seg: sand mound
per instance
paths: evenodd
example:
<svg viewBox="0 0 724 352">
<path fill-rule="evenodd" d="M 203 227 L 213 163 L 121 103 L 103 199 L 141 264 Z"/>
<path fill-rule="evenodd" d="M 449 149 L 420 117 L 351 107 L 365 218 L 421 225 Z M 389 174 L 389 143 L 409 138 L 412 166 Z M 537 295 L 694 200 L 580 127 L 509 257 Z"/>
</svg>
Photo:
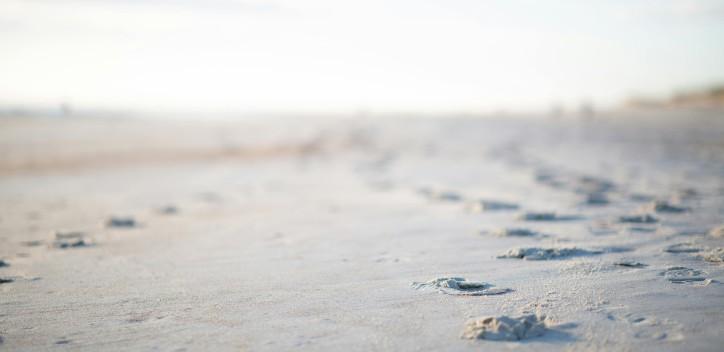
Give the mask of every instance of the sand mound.
<svg viewBox="0 0 724 352">
<path fill-rule="evenodd" d="M 510 317 L 506 316 L 494 317 L 486 317 L 470 321 L 466 324 L 461 337 L 467 339 L 479 339 L 503 341 L 517 341 L 539 336 L 543 335 L 547 330 L 547 322 L 545 316 L 531 315 L 527 315 L 519 317 Z"/>
<path fill-rule="evenodd" d="M 720 226 L 714 228 L 709 231 L 709 236 L 717 238 L 724 238 L 724 225 L 720 225 Z"/>
<path fill-rule="evenodd" d="M 702 254 L 701 257 L 705 260 L 709 262 L 716 263 L 723 263 L 724 261 L 724 248 L 720 247 L 716 248 Z"/>
</svg>

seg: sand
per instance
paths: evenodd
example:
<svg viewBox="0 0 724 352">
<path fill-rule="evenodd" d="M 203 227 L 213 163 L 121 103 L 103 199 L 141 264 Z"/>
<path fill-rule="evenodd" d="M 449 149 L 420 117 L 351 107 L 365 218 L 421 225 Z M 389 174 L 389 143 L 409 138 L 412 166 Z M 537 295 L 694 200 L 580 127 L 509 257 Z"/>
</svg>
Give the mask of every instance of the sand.
<svg viewBox="0 0 724 352">
<path fill-rule="evenodd" d="M 509 258 L 531 260 L 541 260 L 562 259 L 579 256 L 585 256 L 602 254 L 603 251 L 583 249 L 574 247 L 566 248 L 551 248 L 530 247 L 526 248 L 513 248 L 496 257 L 502 259 Z"/>
<path fill-rule="evenodd" d="M 504 229 L 499 229 L 492 232 L 493 236 L 504 237 L 535 237 L 546 236 L 530 229 L 524 228 L 502 228 Z"/>
<path fill-rule="evenodd" d="M 643 268 L 648 266 L 647 264 L 633 260 L 626 259 L 622 259 L 613 263 L 614 265 L 631 268 Z"/>
<path fill-rule="evenodd" d="M 655 217 L 649 214 L 640 214 L 638 215 L 624 215 L 619 217 L 619 222 L 624 223 L 631 223 L 650 224 L 659 222 L 658 218 Z"/>
<path fill-rule="evenodd" d="M 502 201 L 494 200 L 477 200 L 469 205 L 469 209 L 474 212 L 496 211 L 511 210 L 516 210 L 520 207 L 516 204 Z"/>
<path fill-rule="evenodd" d="M 478 339 L 499 341 L 503 340 L 508 341 L 516 341 L 528 339 L 541 336 L 545 334 L 547 330 L 545 316 L 528 315 L 526 316 L 512 318 L 507 316 L 482 318 L 471 321 L 466 324 L 462 337 L 466 339 Z"/>
<path fill-rule="evenodd" d="M 714 263 L 724 263 L 724 248 L 720 247 L 718 247 L 704 253 L 701 257 L 705 260 Z"/>
<path fill-rule="evenodd" d="M 465 295 L 474 296 L 497 295 L 507 293 L 511 291 L 510 289 L 502 288 L 494 288 L 494 285 L 479 281 L 468 281 L 467 279 L 459 277 L 444 277 L 422 282 L 414 282 L 410 285 L 415 289 L 435 289 L 442 293 L 452 295 Z"/>
<path fill-rule="evenodd" d="M 318 351 L 503 350 L 536 351 L 568 350 L 719 351 L 724 342 L 724 265 L 716 259 L 724 243 L 719 228 L 724 222 L 724 121 L 717 113 L 685 112 L 582 120 L 515 117 L 505 118 L 297 119 L 246 121 L 198 121 L 97 118 L 9 118 L 0 120 L 0 258 L 9 265 L 0 268 L 0 349 L 33 351 L 164 350 L 275 351 L 292 349 Z M 510 289 L 498 295 L 438 294 L 437 289 L 415 290 L 409 284 L 454 276 L 485 284 L 467 289 Z M 544 333 L 527 333 L 502 341 L 464 337 L 515 325 L 531 317 L 545 317 Z M 578 248 L 591 253 L 561 256 L 553 260 L 496 259 L 511 248 Z M 545 236 L 480 236 L 481 231 L 521 228 Z M 528 221 L 517 214 L 555 213 L 549 221 Z M 655 211 L 657 199 L 687 211 Z M 112 218 L 133 219 L 133 226 L 107 226 Z M 470 211 L 477 199 L 487 201 Z"/>
</svg>

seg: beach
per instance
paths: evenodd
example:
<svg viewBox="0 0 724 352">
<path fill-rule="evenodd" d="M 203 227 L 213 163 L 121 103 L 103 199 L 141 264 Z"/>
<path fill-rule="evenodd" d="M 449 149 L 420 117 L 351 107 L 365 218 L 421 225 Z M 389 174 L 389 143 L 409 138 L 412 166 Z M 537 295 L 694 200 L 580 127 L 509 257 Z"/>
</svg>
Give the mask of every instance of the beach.
<svg viewBox="0 0 724 352">
<path fill-rule="evenodd" d="M 0 268 L 0 350 L 182 350 L 429 351 L 435 350 L 720 351 L 724 343 L 724 228 L 724 168 L 724 120 L 720 111 L 627 112 L 593 117 L 502 116 L 292 118 L 249 120 L 48 117 L 0 118 L 0 257 L 7 265 Z M 493 335 L 490 329 L 465 337 L 466 324 L 479 318 L 538 316 L 542 322 L 535 334 Z"/>
</svg>

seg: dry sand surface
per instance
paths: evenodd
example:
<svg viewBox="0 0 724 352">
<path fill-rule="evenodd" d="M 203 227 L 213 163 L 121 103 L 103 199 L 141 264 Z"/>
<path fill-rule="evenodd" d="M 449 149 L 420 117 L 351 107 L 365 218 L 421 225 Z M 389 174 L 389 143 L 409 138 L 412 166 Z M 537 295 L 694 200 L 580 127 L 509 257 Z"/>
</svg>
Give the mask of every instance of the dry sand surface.
<svg viewBox="0 0 724 352">
<path fill-rule="evenodd" d="M 94 119 L 4 118 L 0 126 L 0 350 L 309 350 L 313 351 L 544 350 L 721 351 L 724 344 L 724 231 L 716 228 L 724 224 L 724 115 L 686 112 L 580 120 L 539 118 L 353 119 L 299 119 L 205 122 L 100 118 Z"/>
</svg>

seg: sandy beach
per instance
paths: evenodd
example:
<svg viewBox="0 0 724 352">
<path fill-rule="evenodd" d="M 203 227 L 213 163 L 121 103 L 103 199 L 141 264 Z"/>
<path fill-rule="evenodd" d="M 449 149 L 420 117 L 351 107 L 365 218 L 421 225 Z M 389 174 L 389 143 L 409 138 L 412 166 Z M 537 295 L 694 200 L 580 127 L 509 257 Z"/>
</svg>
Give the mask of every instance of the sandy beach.
<svg viewBox="0 0 724 352">
<path fill-rule="evenodd" d="M 0 268 L 0 350 L 243 350 L 456 351 L 491 350 L 720 351 L 724 343 L 724 268 L 722 260 L 724 213 L 724 120 L 715 112 L 669 112 L 602 117 L 588 120 L 534 116 L 509 118 L 291 119 L 280 121 L 200 121 L 96 118 L 7 118 L 0 120 L 0 258 L 6 266 Z M 533 329 L 511 335 L 476 318 L 516 319 L 527 316 L 539 319 Z"/>
</svg>

